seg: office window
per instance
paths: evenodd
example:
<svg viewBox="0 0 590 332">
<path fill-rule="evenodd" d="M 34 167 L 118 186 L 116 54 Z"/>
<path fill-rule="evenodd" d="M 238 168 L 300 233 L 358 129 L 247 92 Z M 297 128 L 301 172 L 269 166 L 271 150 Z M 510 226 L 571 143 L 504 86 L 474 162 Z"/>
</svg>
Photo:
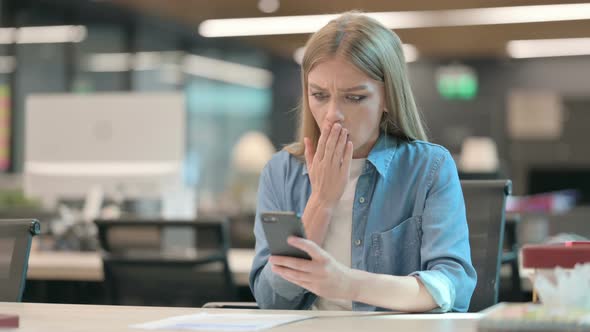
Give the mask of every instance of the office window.
<svg viewBox="0 0 590 332">
<path fill-rule="evenodd" d="M 125 50 L 125 44 L 123 30 L 120 25 L 110 24 L 90 24 L 85 26 L 87 27 L 87 36 L 83 41 L 74 45 L 75 61 L 75 70 L 73 78 L 72 88 L 73 92 L 88 93 L 95 92 L 122 91 L 128 89 L 128 78 L 130 67 L 128 60 L 128 56 Z"/>
<path fill-rule="evenodd" d="M 133 89 L 139 91 L 173 91 L 182 89 L 183 79 L 183 74 L 181 66 L 182 60 L 186 52 L 180 49 L 180 38 L 177 31 L 171 31 L 165 27 L 145 19 L 141 19 L 136 26 L 135 33 L 135 46 L 136 52 L 133 60 L 134 64 L 132 74 L 132 81 Z"/>
<path fill-rule="evenodd" d="M 66 64 L 65 57 L 65 50 L 62 44 L 54 43 L 56 44 L 20 44 L 16 46 L 16 53 L 17 69 L 15 73 L 15 84 L 16 100 L 13 101 L 14 109 L 13 116 L 15 117 L 14 126 L 14 137 L 17 143 L 17 147 L 14 151 L 14 156 L 13 161 L 15 170 L 22 170 L 22 166 L 24 154 L 24 127 L 25 105 L 27 96 L 36 93 L 49 93 L 62 92 L 66 91 L 66 87 L 65 68 Z"/>
<path fill-rule="evenodd" d="M 186 87 L 188 114 L 187 119 L 188 123 L 187 158 L 188 180 L 198 187 L 202 199 L 216 202 L 228 189 L 231 172 L 231 154 L 234 146 L 242 135 L 249 131 L 260 131 L 268 135 L 267 123 L 271 107 L 272 95 L 270 89 L 258 89 L 194 77 L 190 77 Z"/>
</svg>

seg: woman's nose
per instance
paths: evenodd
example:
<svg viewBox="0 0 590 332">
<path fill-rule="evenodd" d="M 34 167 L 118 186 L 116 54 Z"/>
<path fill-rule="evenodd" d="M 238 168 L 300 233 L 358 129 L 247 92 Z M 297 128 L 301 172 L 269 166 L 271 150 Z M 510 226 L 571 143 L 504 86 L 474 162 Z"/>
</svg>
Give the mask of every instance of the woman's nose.
<svg viewBox="0 0 590 332">
<path fill-rule="evenodd" d="M 328 110 L 326 116 L 327 120 L 331 123 L 341 122 L 344 118 L 343 114 L 341 111 L 340 107 L 337 102 L 331 101 L 328 106 Z"/>
</svg>

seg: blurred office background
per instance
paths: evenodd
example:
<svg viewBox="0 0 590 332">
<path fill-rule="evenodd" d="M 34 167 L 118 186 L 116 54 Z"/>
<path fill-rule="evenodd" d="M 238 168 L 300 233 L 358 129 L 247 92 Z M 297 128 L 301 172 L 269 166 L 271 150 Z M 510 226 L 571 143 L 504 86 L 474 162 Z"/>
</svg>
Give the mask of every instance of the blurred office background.
<svg viewBox="0 0 590 332">
<path fill-rule="evenodd" d="M 590 236 L 590 147 L 590 3 L 580 1 L 522 0 L 469 1 L 465 0 L 425 1 L 344 0 L 334 1 L 252 0 L 182 1 L 134 0 L 1 0 L 0 5 L 0 166 L 0 215 L 7 218 L 36 217 L 47 223 L 63 216 L 56 206 L 43 206 L 41 197 L 28 197 L 24 192 L 27 100 L 31 95 L 65 93 L 83 96 L 109 92 L 179 93 L 184 101 L 182 196 L 196 216 L 222 215 L 231 218 L 233 245 L 252 248 L 252 218 L 258 174 L 270 155 L 294 139 L 296 132 L 296 109 L 301 92 L 298 60 L 309 33 L 326 22 L 327 17 L 310 17 L 298 23 L 289 20 L 244 22 L 222 21 L 231 18 L 270 18 L 276 16 L 325 15 L 356 9 L 371 13 L 386 12 L 381 18 L 402 38 L 417 104 L 424 115 L 431 141 L 447 147 L 455 158 L 463 178 L 512 178 L 514 196 L 525 196 L 562 190 L 574 190 L 577 200 L 558 213 L 547 207 L 521 219 L 543 220 L 542 224 L 521 225 L 520 240 L 541 241 L 556 233 Z M 162 204 L 123 203 L 119 208 L 130 213 L 159 216 Z"/>
</svg>

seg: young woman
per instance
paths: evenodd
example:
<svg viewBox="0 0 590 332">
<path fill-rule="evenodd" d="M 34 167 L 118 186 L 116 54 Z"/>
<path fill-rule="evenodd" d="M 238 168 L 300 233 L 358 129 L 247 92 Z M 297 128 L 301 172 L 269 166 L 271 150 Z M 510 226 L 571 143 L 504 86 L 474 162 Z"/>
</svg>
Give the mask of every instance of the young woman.
<svg viewBox="0 0 590 332">
<path fill-rule="evenodd" d="M 250 277 L 250 285 L 259 307 L 270 309 L 375 310 L 427 311 L 467 311 L 477 276 L 471 262 L 464 203 L 456 167 L 448 151 L 440 146 L 428 143 L 407 77 L 401 41 L 393 32 L 369 17 L 353 13 L 346 13 L 328 24 L 312 36 L 307 44 L 302 66 L 302 102 L 299 140 L 275 155 L 264 169 L 260 179 L 255 229 L 256 255 Z M 308 260 L 270 255 L 259 214 L 268 211 L 293 211 L 300 214 L 308 239 L 290 237 L 289 244 L 308 253 L 313 259 Z"/>
</svg>

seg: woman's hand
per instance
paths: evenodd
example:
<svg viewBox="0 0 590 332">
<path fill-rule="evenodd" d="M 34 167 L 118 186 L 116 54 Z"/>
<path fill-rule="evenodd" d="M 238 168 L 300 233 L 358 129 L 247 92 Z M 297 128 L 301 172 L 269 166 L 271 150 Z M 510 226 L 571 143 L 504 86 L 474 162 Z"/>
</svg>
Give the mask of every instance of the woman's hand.
<svg viewBox="0 0 590 332">
<path fill-rule="evenodd" d="M 323 129 L 318 142 L 317 149 L 314 149 L 309 138 L 304 138 L 305 148 L 305 156 L 307 167 L 312 189 L 312 194 L 310 198 L 324 206 L 330 208 L 334 208 L 339 201 L 344 191 L 349 178 L 353 149 L 352 142 L 348 141 L 348 130 L 337 123 L 330 126 L 326 125 Z"/>
<path fill-rule="evenodd" d="M 312 189 L 311 195 L 306 205 L 302 218 L 307 238 L 321 246 L 323 242 L 335 208 L 343 193 L 348 182 L 353 149 L 352 142 L 348 141 L 348 131 L 338 123 L 333 125 L 324 127 L 318 143 L 317 149 L 313 148 L 309 138 L 304 138 L 305 148 L 305 155 L 308 173 Z"/>
<path fill-rule="evenodd" d="M 351 269 L 338 262 L 325 251 L 312 241 L 305 239 L 291 236 L 288 240 L 289 245 L 304 251 L 312 258 L 311 260 L 282 256 L 270 256 L 269 261 L 272 265 L 272 271 L 288 281 L 306 289 L 321 297 L 329 299 L 339 299 L 352 300 L 354 296 L 353 278 Z"/>
</svg>

